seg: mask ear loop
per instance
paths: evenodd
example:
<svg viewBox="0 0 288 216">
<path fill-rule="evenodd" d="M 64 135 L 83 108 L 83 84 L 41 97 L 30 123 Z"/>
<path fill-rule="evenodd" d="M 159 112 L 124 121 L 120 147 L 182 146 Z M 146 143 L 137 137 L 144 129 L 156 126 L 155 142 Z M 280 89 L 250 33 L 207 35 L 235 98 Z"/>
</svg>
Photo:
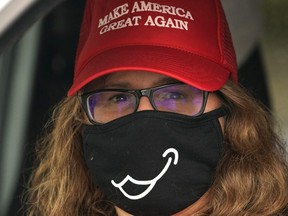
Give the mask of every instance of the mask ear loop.
<svg viewBox="0 0 288 216">
<path fill-rule="evenodd" d="M 225 120 L 228 118 L 229 114 L 231 111 L 230 103 L 229 102 L 223 93 L 219 90 L 216 91 L 212 93 L 214 93 L 220 98 L 222 105 L 222 106 L 226 112 L 228 114 L 224 116 L 223 116 Z"/>
<path fill-rule="evenodd" d="M 224 120 L 223 135 L 223 148 L 224 146 L 223 154 L 225 154 L 225 152 L 228 146 L 229 146 L 229 142 L 227 141 L 226 130 L 227 132 L 226 127 L 227 123 L 226 125 L 225 123 L 230 120 L 229 119 L 231 111 L 231 107 L 229 102 L 223 93 L 219 90 L 214 92 L 220 99 L 222 103 L 222 106 L 226 113 L 227 114 L 223 116 Z"/>
</svg>

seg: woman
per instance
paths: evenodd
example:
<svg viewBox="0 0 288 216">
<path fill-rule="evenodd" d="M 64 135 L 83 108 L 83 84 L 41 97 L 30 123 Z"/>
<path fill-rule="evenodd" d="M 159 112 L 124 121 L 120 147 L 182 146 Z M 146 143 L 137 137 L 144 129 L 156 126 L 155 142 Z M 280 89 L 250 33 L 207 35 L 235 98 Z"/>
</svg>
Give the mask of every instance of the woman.
<svg viewBox="0 0 288 216">
<path fill-rule="evenodd" d="M 219 0 L 207 0 L 204 5 L 200 0 L 167 1 L 161 0 L 156 2 L 88 0 L 81 32 L 75 70 L 74 82 L 66 98 L 55 109 L 47 134 L 38 145 L 38 165 L 31 178 L 27 202 L 29 206 L 28 215 L 192 215 L 244 215 L 286 215 L 288 202 L 287 184 L 288 174 L 284 145 L 273 131 L 273 125 L 268 113 L 237 84 L 237 70 L 235 56 L 229 31 Z"/>
</svg>

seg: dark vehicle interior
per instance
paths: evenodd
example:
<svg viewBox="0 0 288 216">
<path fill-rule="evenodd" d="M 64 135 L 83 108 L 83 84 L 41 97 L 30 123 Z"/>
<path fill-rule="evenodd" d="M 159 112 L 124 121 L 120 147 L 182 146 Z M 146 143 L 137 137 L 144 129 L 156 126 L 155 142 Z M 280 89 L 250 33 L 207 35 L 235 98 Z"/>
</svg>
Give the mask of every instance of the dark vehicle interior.
<svg viewBox="0 0 288 216">
<path fill-rule="evenodd" d="M 23 215 L 23 209 L 21 205 L 22 193 L 29 176 L 33 163 L 35 143 L 40 134 L 48 118 L 52 106 L 65 96 L 73 78 L 73 71 L 76 48 L 81 20 L 85 1 L 81 0 L 66 1 L 60 0 L 47 0 L 43 1 L 36 1 L 30 5 L 23 11 L 21 16 L 15 20 L 11 21 L 10 28 L 6 29 L 1 35 L 0 40 L 0 69 L 1 73 L 0 86 L 1 95 L 0 100 L 0 140 L 1 146 L 0 150 L 1 158 L 0 168 L 1 182 L 0 189 L 1 193 L 0 208 L 0 215 Z"/>
</svg>

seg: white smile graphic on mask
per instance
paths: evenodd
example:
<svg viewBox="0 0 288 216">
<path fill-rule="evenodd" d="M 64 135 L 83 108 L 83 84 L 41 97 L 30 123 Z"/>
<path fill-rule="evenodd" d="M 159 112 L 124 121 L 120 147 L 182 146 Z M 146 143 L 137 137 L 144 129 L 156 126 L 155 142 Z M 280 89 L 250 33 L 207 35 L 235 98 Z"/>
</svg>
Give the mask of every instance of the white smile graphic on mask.
<svg viewBox="0 0 288 216">
<path fill-rule="evenodd" d="M 142 198 L 146 196 L 154 187 L 157 182 L 167 171 L 170 166 L 173 159 L 171 158 L 173 157 L 169 157 L 167 162 L 165 166 L 161 172 L 155 178 L 151 180 L 137 180 L 128 175 L 119 183 L 117 183 L 113 180 L 111 180 L 111 183 L 123 193 L 123 195 L 132 200 L 137 200 Z M 140 194 L 136 195 L 130 195 L 124 191 L 123 186 L 129 181 L 133 183 L 133 184 L 140 185 L 146 185 L 148 186 L 146 190 Z M 169 148 L 163 153 L 162 157 L 165 157 L 170 153 L 174 154 L 174 159 L 173 163 L 175 166 L 178 162 L 179 155 L 177 150 L 173 148 Z"/>
</svg>

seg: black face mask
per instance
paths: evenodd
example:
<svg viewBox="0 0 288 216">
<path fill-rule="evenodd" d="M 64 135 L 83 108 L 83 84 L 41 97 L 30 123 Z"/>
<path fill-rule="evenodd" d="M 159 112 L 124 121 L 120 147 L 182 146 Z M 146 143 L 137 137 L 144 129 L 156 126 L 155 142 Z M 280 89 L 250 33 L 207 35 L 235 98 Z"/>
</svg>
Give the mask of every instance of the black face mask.
<svg viewBox="0 0 288 216">
<path fill-rule="evenodd" d="M 104 193 L 109 201 L 113 202 L 116 206 L 133 215 L 157 216 L 174 214 L 186 208 L 198 200 L 208 189 L 211 183 L 217 163 L 221 157 L 223 146 L 223 137 L 218 118 L 227 114 L 223 108 L 195 117 L 190 117 L 178 114 L 153 111 L 143 111 L 126 116 L 103 125 L 85 125 L 83 131 L 83 142 L 85 159 L 94 182 Z"/>
</svg>

